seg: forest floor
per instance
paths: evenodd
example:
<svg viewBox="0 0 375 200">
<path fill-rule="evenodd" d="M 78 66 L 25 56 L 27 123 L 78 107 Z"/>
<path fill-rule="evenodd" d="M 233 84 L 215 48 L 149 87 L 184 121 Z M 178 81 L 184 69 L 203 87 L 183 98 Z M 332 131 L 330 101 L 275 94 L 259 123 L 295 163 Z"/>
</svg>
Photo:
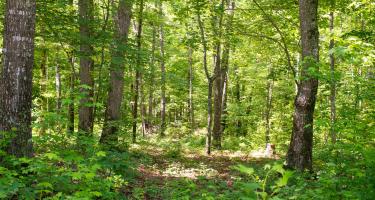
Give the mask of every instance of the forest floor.
<svg viewBox="0 0 375 200">
<path fill-rule="evenodd" d="M 210 155 L 206 155 L 203 148 L 197 149 L 181 147 L 178 142 L 172 140 L 167 142 L 172 145 L 164 145 L 154 141 L 143 141 L 130 147 L 130 151 L 134 160 L 136 171 L 138 172 L 134 180 L 124 191 L 126 195 L 132 199 L 189 199 L 200 196 L 201 197 L 212 194 L 218 195 L 219 194 L 225 195 L 224 192 L 230 192 L 234 182 L 244 176 L 235 167 L 239 165 L 243 165 L 255 169 L 262 168 L 268 163 L 274 162 L 274 159 L 262 158 L 255 158 L 250 156 L 250 152 L 234 152 L 226 150 L 215 151 Z"/>
</svg>

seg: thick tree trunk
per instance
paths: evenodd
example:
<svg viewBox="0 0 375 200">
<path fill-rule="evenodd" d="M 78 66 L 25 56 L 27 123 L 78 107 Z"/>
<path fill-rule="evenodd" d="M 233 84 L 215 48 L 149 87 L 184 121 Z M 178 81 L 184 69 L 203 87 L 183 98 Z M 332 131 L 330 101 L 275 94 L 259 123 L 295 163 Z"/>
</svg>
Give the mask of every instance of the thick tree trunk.
<svg viewBox="0 0 375 200">
<path fill-rule="evenodd" d="M 134 91 L 134 97 L 133 102 L 134 100 L 133 113 L 133 123 L 132 138 L 132 142 L 136 144 L 137 130 L 138 109 L 138 105 L 140 90 L 139 92 L 141 81 L 141 53 L 142 32 L 143 24 L 143 16 L 144 2 L 145 1 L 141 0 L 140 3 L 138 18 L 137 37 L 136 39 L 137 43 L 137 56 L 136 73 L 136 77 Z"/>
<path fill-rule="evenodd" d="M 32 146 L 31 112 L 32 100 L 32 70 L 34 63 L 34 45 L 35 23 L 35 15 L 36 5 L 35 0 L 6 0 L 5 21 L 3 43 L 4 50 L 3 65 L 0 82 L 0 132 L 7 134 L 5 135 L 0 135 L 0 138 L 4 138 L 9 141 L 5 150 L 10 154 L 19 157 L 31 157 L 33 153 Z"/>
<path fill-rule="evenodd" d="M 221 48 L 222 26 L 223 17 L 224 13 L 220 12 L 219 16 L 213 16 L 213 21 L 217 27 L 217 28 L 213 27 L 215 34 L 218 34 L 215 38 L 215 43 L 214 66 L 214 72 L 216 77 L 214 81 L 214 87 L 213 85 L 214 93 L 214 111 L 213 128 L 212 133 L 213 131 L 213 147 L 217 149 L 221 148 L 221 125 L 222 103 L 222 98 L 223 92 L 222 94 L 223 89 L 222 78 L 221 54 L 222 52 Z M 224 1 L 222 1 L 220 6 L 224 7 Z"/>
<path fill-rule="evenodd" d="M 118 135 L 117 133 L 119 125 L 118 122 L 121 117 L 121 106 L 123 98 L 124 84 L 124 61 L 125 51 L 123 46 L 127 44 L 129 29 L 130 25 L 132 4 L 130 0 L 120 0 L 118 5 L 117 12 L 114 16 L 113 19 L 115 26 L 115 45 L 112 52 L 112 59 L 110 71 L 110 87 L 108 92 L 107 105 L 106 109 L 103 129 L 100 141 L 102 144 L 113 145 L 117 143 L 118 139 Z M 118 62 L 117 60 L 121 60 L 123 62 Z"/>
<path fill-rule="evenodd" d="M 94 124 L 93 121 L 93 91 L 94 83 L 92 73 L 94 66 L 94 62 L 92 58 L 94 51 L 90 39 L 92 39 L 93 25 L 92 27 L 94 5 L 92 0 L 79 0 L 79 15 L 80 37 L 80 74 L 79 72 L 81 86 L 80 91 L 83 96 L 80 101 L 79 112 L 79 130 L 85 133 L 90 135 L 92 133 Z"/>
<path fill-rule="evenodd" d="M 164 27 L 162 23 L 160 26 L 160 55 L 161 79 L 161 130 L 160 135 L 163 137 L 165 135 L 166 125 L 166 76 L 165 61 L 164 42 Z M 159 6 L 159 16 L 160 18 L 163 17 L 162 2 L 163 1 L 160 1 Z"/>
<path fill-rule="evenodd" d="M 295 101 L 295 109 L 293 121 L 293 131 L 290 144 L 287 155 L 287 166 L 301 171 L 307 169 L 312 170 L 312 159 L 313 137 L 313 118 L 318 86 L 318 79 L 309 73 L 309 69 L 314 68 L 318 71 L 319 53 L 319 42 L 318 19 L 318 0 L 299 0 L 301 41 L 303 65 L 301 75 L 301 81 L 299 85 L 298 92 Z"/>
</svg>

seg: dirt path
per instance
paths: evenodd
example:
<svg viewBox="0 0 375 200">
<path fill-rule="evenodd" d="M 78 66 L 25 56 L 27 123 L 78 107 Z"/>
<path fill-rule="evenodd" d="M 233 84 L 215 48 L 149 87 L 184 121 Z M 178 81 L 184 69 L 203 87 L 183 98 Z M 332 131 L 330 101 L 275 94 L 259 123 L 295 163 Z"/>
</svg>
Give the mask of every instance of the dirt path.
<svg viewBox="0 0 375 200">
<path fill-rule="evenodd" d="M 141 145 L 136 145 L 131 148 L 131 152 L 139 158 L 137 167 L 138 175 L 135 182 L 129 185 L 127 189 L 127 196 L 131 196 L 131 199 L 165 199 L 165 195 L 174 195 L 169 192 L 176 193 L 176 187 L 188 187 L 183 184 L 192 185 L 197 189 L 205 187 L 208 183 L 214 185 L 213 187 L 222 187 L 231 188 L 234 181 L 242 176 L 237 170 L 232 168 L 240 164 L 256 168 L 261 167 L 272 160 L 266 159 L 255 159 L 250 157 L 246 154 L 240 152 L 218 151 L 209 156 L 205 155 L 202 150 L 194 151 L 175 149 L 164 149 L 155 144 L 143 144 Z"/>
</svg>

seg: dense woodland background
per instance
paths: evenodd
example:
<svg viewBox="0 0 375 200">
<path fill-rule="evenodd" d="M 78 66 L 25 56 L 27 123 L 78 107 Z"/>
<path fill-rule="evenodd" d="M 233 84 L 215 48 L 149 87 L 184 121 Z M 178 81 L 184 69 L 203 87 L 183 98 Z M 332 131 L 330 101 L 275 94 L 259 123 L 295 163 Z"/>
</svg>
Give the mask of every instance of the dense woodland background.
<svg viewBox="0 0 375 200">
<path fill-rule="evenodd" d="M 373 199 L 375 194 L 375 3 L 371 0 L 195 0 L 1 0 L 0 4 L 1 35 L 0 128 L 0 199 L 6 199 Z"/>
</svg>

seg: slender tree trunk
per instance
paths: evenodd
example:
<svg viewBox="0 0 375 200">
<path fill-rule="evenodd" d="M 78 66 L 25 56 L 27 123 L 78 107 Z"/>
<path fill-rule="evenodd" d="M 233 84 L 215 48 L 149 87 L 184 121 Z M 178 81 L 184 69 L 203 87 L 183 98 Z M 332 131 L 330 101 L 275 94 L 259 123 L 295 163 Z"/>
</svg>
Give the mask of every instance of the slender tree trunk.
<svg viewBox="0 0 375 200">
<path fill-rule="evenodd" d="M 212 116 L 212 100 L 213 86 L 215 78 L 215 74 L 214 76 L 210 76 L 207 63 L 207 43 L 205 34 L 204 25 L 202 19 L 201 20 L 200 10 L 198 10 L 197 16 L 198 24 L 200 32 L 201 41 L 203 48 L 203 66 L 206 78 L 208 82 L 208 86 L 207 105 L 207 124 L 206 145 L 206 154 L 209 155 L 211 154 L 212 138 L 212 121 L 213 123 Z"/>
<path fill-rule="evenodd" d="M 97 106 L 100 100 L 100 97 L 103 95 L 104 91 L 103 91 L 105 87 L 102 87 L 103 81 L 103 69 L 105 62 L 105 53 L 106 41 L 102 42 L 101 49 L 101 53 L 100 64 L 98 67 L 98 71 L 97 88 L 94 88 L 94 103 L 93 112 L 94 122 L 96 117 L 98 117 L 97 121 L 101 122 L 101 115 L 97 116 L 98 106 Z M 100 32 L 105 33 L 107 30 L 108 24 L 110 16 L 111 6 L 113 7 L 114 0 L 107 0 L 105 9 L 103 12 L 103 20 L 104 22 Z"/>
<path fill-rule="evenodd" d="M 273 87 L 274 83 L 273 76 L 273 71 L 272 67 L 270 67 L 269 72 L 269 77 L 267 83 L 267 89 L 266 108 L 265 114 L 266 128 L 266 132 L 265 137 L 266 147 L 269 143 L 270 145 L 270 141 L 271 123 L 270 119 L 271 117 L 272 104 L 273 96 Z"/>
<path fill-rule="evenodd" d="M 163 137 L 165 135 L 166 125 L 166 76 L 165 61 L 164 42 L 164 27 L 162 23 L 161 22 L 160 29 L 160 55 L 161 79 L 161 130 L 160 135 Z M 162 2 L 163 1 L 160 1 L 159 6 L 159 17 L 161 18 L 163 17 Z"/>
<path fill-rule="evenodd" d="M 142 35 L 143 17 L 144 1 L 140 0 L 139 14 L 138 18 L 137 39 L 137 56 L 136 73 L 136 77 L 134 91 L 134 97 L 133 118 L 133 127 L 132 134 L 133 138 L 131 142 L 136 143 L 137 131 L 137 127 L 138 109 L 138 105 L 139 95 L 140 91 L 139 90 L 141 82 L 141 54 L 141 47 Z"/>
<path fill-rule="evenodd" d="M 94 66 L 94 62 L 92 58 L 94 51 L 93 46 L 89 43 L 91 43 L 90 39 L 92 39 L 93 25 L 92 27 L 94 5 L 92 0 L 79 0 L 79 15 L 80 37 L 80 54 L 81 52 L 80 61 L 80 84 L 83 86 L 80 88 L 80 92 L 83 96 L 80 101 L 79 112 L 79 130 L 87 134 L 91 134 L 93 130 L 93 105 L 93 91 L 94 83 L 92 75 L 93 70 Z"/>
<path fill-rule="evenodd" d="M 7 0 L 6 3 L 4 30 L 3 45 L 4 49 L 3 66 L 0 79 L 0 139 L 4 138 L 10 141 L 4 149 L 10 154 L 19 157 L 31 157 L 33 153 L 32 142 L 31 116 L 32 96 L 32 70 L 34 63 L 34 48 L 35 18 L 36 4 L 35 0 Z M 1 135 L 5 133 L 6 131 L 6 135 Z"/>
<path fill-rule="evenodd" d="M 153 126 L 153 113 L 154 97 L 154 93 L 155 69 L 155 59 L 156 41 L 156 30 L 157 32 L 155 25 L 153 25 L 152 38 L 152 44 L 150 68 L 151 68 L 150 73 L 149 95 L 148 106 L 148 118 L 147 123 L 149 128 Z"/>
<path fill-rule="evenodd" d="M 75 63 L 75 59 L 73 53 L 69 59 L 69 62 L 71 67 L 69 88 L 70 96 L 70 102 L 68 108 L 68 116 L 69 120 L 68 129 L 69 133 L 73 133 L 75 131 L 74 126 L 75 128 L 75 102 L 74 104 L 75 98 L 75 82 L 76 78 L 74 65 Z"/>
<path fill-rule="evenodd" d="M 140 108 L 141 120 L 142 136 L 145 137 L 146 129 L 146 121 L 145 117 L 146 113 L 145 103 L 144 86 L 145 81 L 144 80 L 142 75 L 141 74 L 140 87 L 140 101 L 141 99 Z"/>
<path fill-rule="evenodd" d="M 298 92 L 295 101 L 295 110 L 293 120 L 293 131 L 290 144 L 287 155 L 287 166 L 301 171 L 307 169 L 312 171 L 312 160 L 313 138 L 313 118 L 315 107 L 318 85 L 318 79 L 309 73 L 309 68 L 316 68 L 318 71 L 319 53 L 319 42 L 318 19 L 318 0 L 300 0 L 299 3 L 301 40 L 303 65 L 301 75 L 301 80 L 298 88 Z"/>
<path fill-rule="evenodd" d="M 333 51 L 330 55 L 330 69 L 331 77 L 330 106 L 331 111 L 330 116 L 330 131 L 331 139 L 332 143 L 336 143 L 335 121 L 336 123 L 336 90 L 335 71 L 335 57 Z M 333 9 L 330 13 L 330 32 L 331 36 L 330 45 L 330 50 L 334 49 L 335 43 L 333 36 L 334 38 L 334 14 Z M 334 5 L 331 6 L 334 7 Z"/>
<path fill-rule="evenodd" d="M 123 46 L 127 44 L 129 30 L 132 13 L 132 2 L 128 0 L 120 0 L 118 4 L 117 12 L 114 16 L 113 19 L 115 26 L 115 40 L 114 45 L 112 52 L 112 59 L 110 71 L 110 86 L 108 94 L 106 111 L 105 112 L 105 117 L 103 129 L 100 141 L 102 144 L 113 145 L 117 143 L 118 139 L 118 135 L 119 121 L 121 117 L 121 106 L 123 98 L 124 84 L 124 67 L 125 63 L 124 57 L 126 53 Z M 116 61 L 121 59 L 121 62 Z M 113 8 L 115 6 L 112 4 Z"/>
<path fill-rule="evenodd" d="M 62 95 L 61 86 L 61 78 L 60 67 L 58 63 L 56 63 L 55 70 L 55 78 L 56 94 L 56 108 L 57 112 L 60 112 L 62 104 L 61 99 L 61 93 Z"/>
<path fill-rule="evenodd" d="M 235 69 L 236 82 L 235 89 L 235 97 L 237 105 L 238 106 L 242 105 L 241 104 L 241 85 L 240 83 L 239 70 L 237 66 Z M 242 127 L 242 120 L 240 115 L 239 119 L 236 120 L 236 131 L 238 136 L 246 136 L 243 134 Z"/>
<path fill-rule="evenodd" d="M 211 150 L 212 130 L 212 98 L 213 84 L 213 80 L 211 79 L 209 79 L 208 84 L 207 108 L 208 108 L 207 113 L 207 127 L 206 144 L 206 154 L 209 155 L 211 154 Z"/>
<path fill-rule="evenodd" d="M 41 98 L 42 102 L 40 103 L 42 104 L 41 107 L 42 111 L 46 112 L 48 107 L 47 104 L 48 100 L 44 95 L 45 92 L 47 92 L 47 80 L 48 82 L 47 70 L 48 56 L 47 49 L 45 46 L 44 49 L 42 51 L 41 68 L 41 84 L 40 82 Z"/>
<path fill-rule="evenodd" d="M 45 113 L 48 112 L 48 99 L 45 95 L 46 91 L 47 93 L 48 75 L 47 66 L 48 60 L 48 56 L 47 49 L 44 45 L 44 47 L 42 51 L 41 67 L 41 71 L 40 87 L 41 105 L 42 115 L 41 117 L 43 121 L 45 118 Z M 45 123 L 42 123 L 42 126 L 39 132 L 39 135 L 44 135 L 46 132 L 46 128 L 48 128 Z"/>
<path fill-rule="evenodd" d="M 188 53 L 189 71 L 189 100 L 188 104 L 189 112 L 189 119 L 191 128 L 191 132 L 194 132 L 195 128 L 195 122 L 193 96 L 193 82 L 194 78 L 193 59 L 193 50 L 191 46 L 189 46 Z"/>
</svg>

